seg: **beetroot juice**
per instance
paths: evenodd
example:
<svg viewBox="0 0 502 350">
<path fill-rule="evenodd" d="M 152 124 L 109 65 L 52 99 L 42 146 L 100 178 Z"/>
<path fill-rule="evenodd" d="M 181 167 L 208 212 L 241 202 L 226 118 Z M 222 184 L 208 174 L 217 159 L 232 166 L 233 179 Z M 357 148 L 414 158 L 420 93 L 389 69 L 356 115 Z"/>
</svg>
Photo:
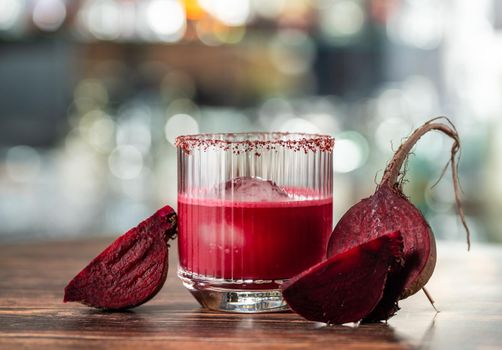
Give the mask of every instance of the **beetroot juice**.
<svg viewBox="0 0 502 350">
<path fill-rule="evenodd" d="M 314 199 L 246 202 L 214 199 L 191 199 L 180 196 L 178 201 L 179 225 L 179 248 L 180 266 L 187 273 L 231 281 L 240 280 L 283 280 L 291 277 L 320 261 L 325 257 L 327 241 L 331 232 L 332 224 L 332 198 Z"/>
<path fill-rule="evenodd" d="M 272 132 L 268 133 L 252 132 L 248 133 L 187 135 L 178 137 L 176 141 L 178 156 L 178 239 L 179 264 L 178 274 L 184 285 L 203 307 L 214 310 L 247 313 L 282 311 L 289 309 L 279 288 L 283 282 L 324 259 L 326 254 L 327 244 L 332 228 L 332 184 L 334 139 L 328 135 Z"/>
</svg>

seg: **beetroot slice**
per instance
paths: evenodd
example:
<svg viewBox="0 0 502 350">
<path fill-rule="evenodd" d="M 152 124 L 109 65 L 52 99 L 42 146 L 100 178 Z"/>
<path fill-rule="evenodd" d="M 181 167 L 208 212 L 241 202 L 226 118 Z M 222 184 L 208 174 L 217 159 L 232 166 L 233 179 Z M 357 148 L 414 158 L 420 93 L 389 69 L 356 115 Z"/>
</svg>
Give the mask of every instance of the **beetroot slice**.
<svg viewBox="0 0 502 350">
<path fill-rule="evenodd" d="M 392 232 L 336 255 L 312 267 L 284 283 L 281 287 L 282 293 L 284 298 L 292 310 L 309 320 L 333 324 L 340 324 L 359 321 L 368 315 L 375 307 L 382 297 L 388 274 L 394 269 L 398 269 L 402 261 L 403 249 L 403 240 L 400 232 Z"/>
<path fill-rule="evenodd" d="M 115 310 L 132 308 L 144 303 L 156 295 L 166 280 L 168 268 L 168 240 L 174 237 L 177 231 L 177 218 L 173 209 L 166 205 L 150 217 L 118 238 L 100 254 L 89 263 L 77 276 L 72 279 L 65 289 L 64 302 L 75 301 L 92 307 Z"/>
</svg>

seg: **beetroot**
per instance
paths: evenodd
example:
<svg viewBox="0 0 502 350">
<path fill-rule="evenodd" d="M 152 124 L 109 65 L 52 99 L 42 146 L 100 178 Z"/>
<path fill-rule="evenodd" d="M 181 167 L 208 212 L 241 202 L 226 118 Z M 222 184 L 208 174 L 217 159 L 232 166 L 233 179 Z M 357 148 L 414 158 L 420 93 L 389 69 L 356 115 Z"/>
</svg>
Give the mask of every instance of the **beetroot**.
<svg viewBox="0 0 502 350">
<path fill-rule="evenodd" d="M 398 310 L 398 301 L 423 289 L 432 304 L 434 302 L 424 287 L 434 270 L 436 259 L 435 239 L 430 227 L 418 209 L 411 204 L 402 191 L 404 174 L 401 169 L 415 143 L 426 133 L 437 129 L 453 139 L 450 160 L 457 209 L 467 235 L 468 250 L 470 246 L 470 233 L 465 221 L 460 199 L 460 190 L 457 171 L 457 161 L 460 144 L 459 136 L 454 126 L 447 118 L 439 117 L 429 121 L 414 131 L 406 141 L 401 145 L 388 165 L 374 195 L 362 200 L 347 211 L 335 227 L 328 243 L 327 260 L 305 271 L 291 280 L 283 286 L 283 295 L 290 307 L 307 319 L 332 323 L 343 323 L 362 319 L 369 322 L 386 320 Z M 389 258 L 389 252 L 379 253 L 381 261 L 369 258 L 366 249 L 368 244 L 377 242 L 384 237 L 390 238 L 388 232 L 402 233 L 402 265 L 396 267 Z M 438 119 L 446 119 L 448 124 L 437 122 Z M 441 175 L 447 170 L 445 166 Z"/>
<path fill-rule="evenodd" d="M 166 280 L 168 268 L 168 240 L 174 237 L 177 231 L 177 218 L 173 208 L 165 206 L 150 217 L 118 238 L 108 247 L 88 264 L 77 276 L 72 279 L 65 289 L 64 302 L 76 301 L 92 307 L 115 310 L 132 308 L 146 302 L 156 295 Z"/>
<path fill-rule="evenodd" d="M 334 324 L 340 324 L 350 322 L 357 322 L 368 315 L 381 300 L 389 273 L 400 269 L 403 255 L 403 238 L 399 232 L 392 232 L 336 255 L 314 266 L 288 281 L 281 286 L 283 297 L 291 308 L 300 315 L 309 320 Z"/>
<path fill-rule="evenodd" d="M 335 227 L 328 245 L 328 257 L 333 256 L 370 240 L 381 236 L 391 231 L 399 231 L 403 234 L 404 246 L 404 265 L 402 269 L 389 275 L 389 282 L 381 301 L 371 315 L 367 315 L 367 321 L 386 320 L 398 310 L 397 301 L 413 294 L 422 289 L 429 279 L 434 269 L 436 261 L 435 239 L 430 227 L 418 209 L 410 203 L 402 191 L 402 187 L 404 174 L 400 172 L 403 165 L 415 143 L 426 133 L 432 130 L 439 130 L 454 140 L 450 158 L 456 202 L 460 217 L 467 233 L 468 248 L 470 244 L 469 231 L 465 222 L 462 208 L 460 204 L 460 193 L 457 172 L 457 155 L 460 148 L 459 134 L 448 119 L 449 125 L 436 122 L 439 117 L 431 120 L 413 132 L 407 140 L 401 145 L 388 165 L 374 194 L 368 198 L 362 200 L 347 211 Z"/>
</svg>

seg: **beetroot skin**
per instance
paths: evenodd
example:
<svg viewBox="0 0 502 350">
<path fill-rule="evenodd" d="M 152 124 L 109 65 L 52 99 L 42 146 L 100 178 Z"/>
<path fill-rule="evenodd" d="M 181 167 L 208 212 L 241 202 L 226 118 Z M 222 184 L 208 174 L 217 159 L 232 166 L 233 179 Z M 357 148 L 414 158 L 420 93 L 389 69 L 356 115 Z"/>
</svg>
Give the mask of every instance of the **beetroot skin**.
<svg viewBox="0 0 502 350">
<path fill-rule="evenodd" d="M 72 279 L 65 289 L 64 302 L 76 301 L 86 305 L 98 308 L 114 310 L 131 308 L 142 304 L 154 297 L 162 287 L 167 277 L 168 265 L 168 240 L 176 235 L 177 225 L 177 218 L 173 208 L 165 206 L 150 217 L 118 238 L 108 247 L 88 264 L 77 276 Z"/>
<path fill-rule="evenodd" d="M 403 251 L 403 238 L 399 232 L 392 232 L 336 255 L 314 266 L 288 281 L 281 286 L 283 297 L 291 308 L 306 319 L 331 324 L 341 324 L 351 322 L 357 322 L 368 315 L 377 305 L 382 297 L 389 272 L 399 270 L 402 263 Z"/>
</svg>

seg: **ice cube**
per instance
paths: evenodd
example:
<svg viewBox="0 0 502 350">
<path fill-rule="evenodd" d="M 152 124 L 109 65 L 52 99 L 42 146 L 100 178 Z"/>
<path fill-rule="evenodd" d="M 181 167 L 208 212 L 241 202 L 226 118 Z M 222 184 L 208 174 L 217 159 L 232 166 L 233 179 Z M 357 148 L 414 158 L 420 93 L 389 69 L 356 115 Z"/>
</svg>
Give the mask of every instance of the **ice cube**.
<svg viewBox="0 0 502 350">
<path fill-rule="evenodd" d="M 279 201 L 289 198 L 288 193 L 274 182 L 270 180 L 265 180 L 258 177 L 239 177 L 228 181 L 226 183 L 219 185 L 219 193 L 221 198 L 238 201 Z"/>
<path fill-rule="evenodd" d="M 209 222 L 200 224 L 196 229 L 196 237 L 200 237 L 200 244 L 210 251 L 233 249 L 237 250 L 242 249 L 244 242 L 244 233 L 241 228 L 226 222 Z"/>
</svg>

